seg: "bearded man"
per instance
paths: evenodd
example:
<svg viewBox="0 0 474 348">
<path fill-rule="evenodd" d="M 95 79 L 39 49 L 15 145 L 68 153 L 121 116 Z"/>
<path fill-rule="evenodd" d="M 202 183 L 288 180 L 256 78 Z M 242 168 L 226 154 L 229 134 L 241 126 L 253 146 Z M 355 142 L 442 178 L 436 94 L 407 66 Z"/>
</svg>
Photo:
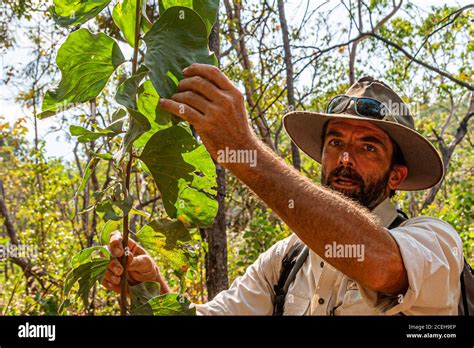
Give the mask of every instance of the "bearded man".
<svg viewBox="0 0 474 348">
<path fill-rule="evenodd" d="M 422 216 L 406 219 L 400 216 L 389 200 L 396 190 L 414 191 L 427 189 L 437 184 L 443 176 L 442 162 L 435 148 L 414 129 L 414 121 L 402 99 L 386 84 L 371 77 L 362 77 L 344 94 L 332 98 L 324 113 L 294 111 L 284 116 L 284 126 L 290 137 L 299 148 L 322 165 L 321 185 L 317 185 L 287 164 L 257 139 L 249 125 L 243 96 L 232 82 L 216 67 L 194 63 L 183 71 L 184 77 L 172 99 L 160 99 L 161 108 L 179 116 L 193 125 L 210 154 L 217 160 L 219 150 L 227 149 L 255 151 L 256 163 L 220 163 L 257 194 L 294 232 L 290 237 L 277 242 L 257 259 L 230 287 L 205 304 L 196 305 L 197 313 L 203 315 L 439 315 L 457 315 L 460 296 L 459 279 L 463 264 L 462 241 L 452 225 L 434 217 Z M 154 260 L 131 239 L 128 278 L 131 282 L 158 281 L 164 293 L 169 289 Z M 120 291 L 120 277 L 124 269 L 116 258 L 110 264 L 102 283 L 109 289 Z M 114 256 L 121 257 L 124 253 L 120 233 L 111 236 L 109 248 Z"/>
</svg>

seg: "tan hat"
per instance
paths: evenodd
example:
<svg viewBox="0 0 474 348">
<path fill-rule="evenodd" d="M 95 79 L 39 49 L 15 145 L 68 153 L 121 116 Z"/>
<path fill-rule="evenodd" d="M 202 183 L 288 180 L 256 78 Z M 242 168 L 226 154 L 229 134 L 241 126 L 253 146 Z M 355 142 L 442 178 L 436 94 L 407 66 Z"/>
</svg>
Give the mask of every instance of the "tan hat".
<svg viewBox="0 0 474 348">
<path fill-rule="evenodd" d="M 348 89 L 345 95 L 352 97 L 366 97 L 375 99 L 384 104 L 389 112 L 381 119 L 377 119 L 358 115 L 354 109 L 353 102 L 348 103 L 347 109 L 341 113 L 324 113 L 297 111 L 287 113 L 283 119 L 285 130 L 296 145 L 303 151 L 321 164 L 322 150 L 322 134 L 326 121 L 334 119 L 353 119 L 369 121 L 385 131 L 400 148 L 408 168 L 408 175 L 406 179 L 397 189 L 406 191 L 421 190 L 429 188 L 435 185 L 442 179 L 444 170 L 441 158 L 432 144 L 414 129 L 414 121 L 405 103 L 391 88 L 381 81 L 376 80 L 369 76 L 360 79 Z"/>
</svg>

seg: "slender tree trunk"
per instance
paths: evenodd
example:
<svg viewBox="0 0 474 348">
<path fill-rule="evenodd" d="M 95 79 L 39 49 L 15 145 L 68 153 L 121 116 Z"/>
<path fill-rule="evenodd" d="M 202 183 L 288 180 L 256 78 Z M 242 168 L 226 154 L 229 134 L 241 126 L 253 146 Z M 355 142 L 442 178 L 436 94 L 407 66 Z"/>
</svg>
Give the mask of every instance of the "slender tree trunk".
<svg viewBox="0 0 474 348">
<path fill-rule="evenodd" d="M 294 71 L 293 66 L 291 49 L 289 41 L 289 32 L 285 14 L 284 0 L 278 0 L 278 8 L 281 27 L 282 31 L 282 35 L 285 57 L 286 75 L 287 91 L 288 105 L 290 110 L 295 110 L 296 104 L 294 94 Z M 301 162 L 300 153 L 298 147 L 291 140 L 291 144 L 292 162 L 294 167 L 299 171 L 301 170 Z"/>
<path fill-rule="evenodd" d="M 468 110 L 466 114 L 461 121 L 456 131 L 454 138 L 448 146 L 444 142 L 443 134 L 439 135 L 433 130 L 437 138 L 439 147 L 442 157 L 444 169 L 445 173 L 447 173 L 452 156 L 458 144 L 463 140 L 466 135 L 468 131 L 468 125 L 470 120 L 474 115 L 474 92 L 471 92 L 470 101 Z M 434 201 L 436 196 L 439 191 L 444 180 L 444 177 L 441 182 L 435 186 L 431 188 L 424 202 L 423 202 L 421 210 L 425 209 L 427 207 Z"/>
<path fill-rule="evenodd" d="M 226 185 L 226 173 L 224 168 L 216 162 L 218 212 L 212 226 L 207 229 L 205 234 L 208 244 L 208 252 L 206 256 L 206 283 L 208 294 L 208 300 L 212 299 L 220 292 L 228 288 L 227 252 L 227 239 L 226 230 L 225 207 Z M 219 60 L 219 20 L 217 20 L 210 34 L 210 48 L 216 55 Z"/>
<path fill-rule="evenodd" d="M 91 211 L 92 217 L 91 226 L 88 237 L 87 245 L 90 247 L 93 245 L 93 240 L 96 233 L 97 225 L 97 215 L 94 208 Z M 99 182 L 97 176 L 96 170 L 93 170 L 91 174 L 91 182 L 93 191 L 99 191 Z M 90 101 L 91 119 L 92 123 L 96 123 L 96 100 L 94 99 Z M 96 142 L 92 141 L 90 147 L 91 151 L 95 151 L 95 143 Z M 93 155 L 89 153 L 89 161 L 92 159 Z"/>
<path fill-rule="evenodd" d="M 2 181 L 0 181 L 0 215 L 3 216 L 4 220 L 4 224 L 6 228 L 8 236 L 9 236 L 11 243 L 18 246 L 19 245 L 19 241 L 16 235 L 12 220 L 8 210 L 4 199 L 5 195 Z"/>
</svg>

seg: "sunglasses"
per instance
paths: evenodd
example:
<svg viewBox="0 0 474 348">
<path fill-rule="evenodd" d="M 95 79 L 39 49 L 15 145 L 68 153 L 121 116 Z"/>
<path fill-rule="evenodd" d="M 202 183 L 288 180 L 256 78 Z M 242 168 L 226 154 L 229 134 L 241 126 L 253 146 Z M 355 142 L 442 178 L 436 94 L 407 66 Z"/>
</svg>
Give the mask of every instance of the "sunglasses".
<svg viewBox="0 0 474 348">
<path fill-rule="evenodd" d="M 330 101 L 326 109 L 326 113 L 333 114 L 339 114 L 343 112 L 349 107 L 350 101 L 354 100 L 354 109 L 357 115 L 381 120 L 385 118 L 389 114 L 389 110 L 384 104 L 377 100 L 372 98 L 366 97 L 353 97 L 345 95 L 337 95 Z"/>
</svg>

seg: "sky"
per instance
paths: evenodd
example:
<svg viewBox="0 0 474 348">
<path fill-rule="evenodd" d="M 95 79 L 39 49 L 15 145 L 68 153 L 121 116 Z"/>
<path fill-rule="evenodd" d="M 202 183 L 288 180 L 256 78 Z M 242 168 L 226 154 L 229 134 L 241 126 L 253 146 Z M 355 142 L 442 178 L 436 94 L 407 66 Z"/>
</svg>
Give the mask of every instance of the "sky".
<svg viewBox="0 0 474 348">
<path fill-rule="evenodd" d="M 67 142 L 67 137 L 66 130 L 51 133 L 50 129 L 57 121 L 57 116 L 55 116 L 39 121 L 39 137 L 44 140 L 46 144 L 45 149 L 47 157 L 53 157 L 68 161 L 74 160 L 72 150 L 75 144 Z M 30 42 L 29 44 L 24 27 L 33 25 L 23 20 L 17 25 L 11 27 L 17 28 L 14 33 L 16 44 L 14 48 L 9 50 L 5 55 L 0 56 L 0 81 L 4 79 L 5 71 L 5 67 L 10 65 L 21 66 L 25 65 L 31 59 L 28 54 Z M 8 122 L 12 123 L 21 118 L 27 118 L 30 130 L 28 134 L 28 139 L 33 139 L 34 134 L 31 116 L 31 110 L 22 107 L 15 103 L 15 98 L 18 94 L 18 89 L 0 82 L 0 115 L 4 117 Z M 289 23 L 299 23 L 304 6 L 300 6 L 306 1 L 298 0 L 289 0 L 286 5 L 287 19 Z M 455 0 L 437 1 L 416 0 L 412 1 L 417 5 L 425 8 L 434 4 L 438 5 L 447 4 L 453 6 L 464 6 L 473 2 L 469 0 Z M 338 10 L 342 12 L 343 18 L 347 17 L 347 13 L 341 5 Z M 318 0 L 314 2 L 321 3 L 325 1 Z M 291 8 L 297 10 L 287 10 Z"/>
</svg>

